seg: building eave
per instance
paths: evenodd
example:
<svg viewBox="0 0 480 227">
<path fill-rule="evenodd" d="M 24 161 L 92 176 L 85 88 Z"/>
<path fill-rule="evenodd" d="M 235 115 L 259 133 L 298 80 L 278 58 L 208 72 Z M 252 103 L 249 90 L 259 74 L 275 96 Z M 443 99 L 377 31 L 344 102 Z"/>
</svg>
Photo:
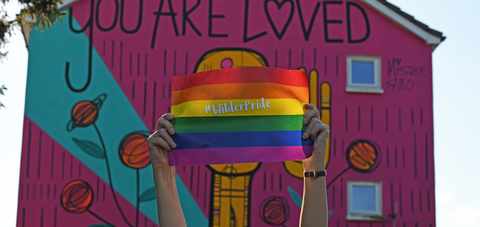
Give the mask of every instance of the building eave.
<svg viewBox="0 0 480 227">
<path fill-rule="evenodd" d="M 423 23 L 417 20 L 412 16 L 404 12 L 399 8 L 385 0 L 361 0 L 369 6 L 373 8 L 381 13 L 385 16 L 414 34 L 419 37 L 426 41 L 427 44 L 433 47 L 433 50 L 442 42 L 447 38 L 443 34 L 443 33 L 430 28 Z"/>
<path fill-rule="evenodd" d="M 61 4 L 58 4 L 58 8 L 60 9 L 64 8 L 73 3 L 79 0 L 63 0 L 65 1 Z"/>
</svg>

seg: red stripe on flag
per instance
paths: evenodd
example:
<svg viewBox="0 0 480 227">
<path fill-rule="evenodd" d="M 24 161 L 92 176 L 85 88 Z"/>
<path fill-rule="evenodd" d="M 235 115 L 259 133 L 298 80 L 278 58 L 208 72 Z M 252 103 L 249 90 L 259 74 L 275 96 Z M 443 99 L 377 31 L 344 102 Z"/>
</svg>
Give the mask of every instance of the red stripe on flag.
<svg viewBox="0 0 480 227">
<path fill-rule="evenodd" d="M 184 76 L 177 76 L 173 77 L 173 82 L 172 87 L 173 91 L 178 91 L 197 86 L 215 84 L 244 83 L 274 83 L 299 87 L 308 87 L 308 81 L 305 72 L 301 71 L 286 70 L 266 67 L 248 67 L 246 68 L 236 68 L 212 70 Z"/>
</svg>

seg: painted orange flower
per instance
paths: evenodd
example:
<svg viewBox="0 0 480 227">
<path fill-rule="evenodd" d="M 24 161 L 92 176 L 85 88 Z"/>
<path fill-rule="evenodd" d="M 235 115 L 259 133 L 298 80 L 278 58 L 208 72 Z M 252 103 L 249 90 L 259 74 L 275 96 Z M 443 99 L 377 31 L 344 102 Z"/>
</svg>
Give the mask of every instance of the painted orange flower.
<svg viewBox="0 0 480 227">
<path fill-rule="evenodd" d="M 133 133 L 126 136 L 122 141 L 119 147 L 120 158 L 125 165 L 131 168 L 139 169 L 147 166 L 150 162 L 150 157 L 147 142 L 147 136 L 143 134 L 139 133 Z"/>
<path fill-rule="evenodd" d="M 96 121 L 98 117 L 99 111 L 104 102 L 106 98 L 106 94 L 102 94 L 92 101 L 81 101 L 74 105 L 71 112 L 71 119 L 67 126 L 67 131 L 71 131 L 76 127 L 86 127 L 92 124 Z"/>
<path fill-rule="evenodd" d="M 351 143 L 347 149 L 347 153 L 346 155 L 347 161 L 350 167 L 357 171 L 366 173 L 371 172 L 377 168 L 380 162 L 380 154 L 376 145 L 371 141 L 363 140 L 359 140 Z"/>
<path fill-rule="evenodd" d="M 282 197 L 270 197 L 265 200 L 261 206 L 262 207 L 263 207 L 261 211 L 262 216 L 262 220 L 266 223 L 270 225 L 276 226 L 283 225 L 288 220 L 289 216 L 289 211 L 288 202 Z"/>
<path fill-rule="evenodd" d="M 74 180 L 69 183 L 63 188 L 61 196 L 61 204 L 63 208 L 69 212 L 74 213 L 81 213 L 89 209 L 92 204 L 94 198 L 93 191 L 90 185 L 84 181 L 80 180 Z"/>
</svg>

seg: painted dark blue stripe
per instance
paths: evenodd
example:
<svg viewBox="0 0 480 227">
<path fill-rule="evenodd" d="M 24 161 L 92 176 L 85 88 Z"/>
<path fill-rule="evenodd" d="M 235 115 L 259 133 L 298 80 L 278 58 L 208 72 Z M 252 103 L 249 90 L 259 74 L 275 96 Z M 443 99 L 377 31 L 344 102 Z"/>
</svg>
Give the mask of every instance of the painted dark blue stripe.
<svg viewBox="0 0 480 227">
<path fill-rule="evenodd" d="M 258 132 L 228 132 L 206 133 L 178 133 L 173 136 L 172 137 L 178 147 L 177 149 L 188 149 L 211 148 L 240 147 L 255 147 L 288 146 L 308 146 L 313 144 L 312 139 L 304 140 L 301 137 L 304 131 L 296 130 L 298 131 L 280 131 Z"/>
</svg>

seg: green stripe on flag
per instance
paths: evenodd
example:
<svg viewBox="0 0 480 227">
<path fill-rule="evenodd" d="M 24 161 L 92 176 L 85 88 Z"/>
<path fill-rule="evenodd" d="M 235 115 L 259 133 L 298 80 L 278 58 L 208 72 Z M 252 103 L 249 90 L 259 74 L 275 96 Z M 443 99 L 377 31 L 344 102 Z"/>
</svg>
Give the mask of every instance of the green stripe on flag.
<svg viewBox="0 0 480 227">
<path fill-rule="evenodd" d="M 172 121 L 173 124 L 177 133 L 200 133 L 223 132 L 242 132 L 265 131 L 284 131 L 305 130 L 307 126 L 303 126 L 302 122 L 304 115 L 275 115 L 273 116 L 243 116 L 221 117 L 179 117 Z"/>
</svg>

